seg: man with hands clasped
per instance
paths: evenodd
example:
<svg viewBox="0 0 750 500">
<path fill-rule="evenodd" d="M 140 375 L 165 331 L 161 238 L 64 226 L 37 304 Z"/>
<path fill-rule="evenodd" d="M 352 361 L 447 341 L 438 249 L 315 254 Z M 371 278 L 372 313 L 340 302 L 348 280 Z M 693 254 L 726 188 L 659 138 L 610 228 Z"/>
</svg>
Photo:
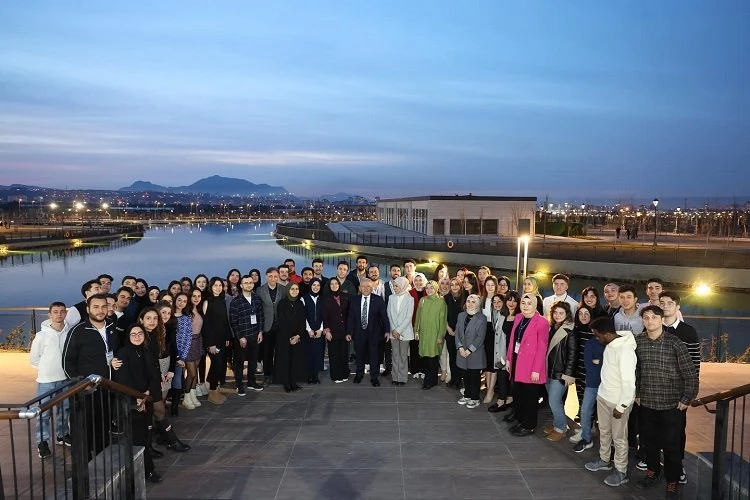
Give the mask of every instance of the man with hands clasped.
<svg viewBox="0 0 750 500">
<path fill-rule="evenodd" d="M 246 275 L 241 278 L 240 287 L 242 292 L 230 302 L 229 317 L 230 329 L 238 340 L 240 348 L 235 356 L 233 369 L 237 385 L 237 394 L 244 397 L 246 393 L 243 381 L 244 362 L 248 361 L 248 381 L 247 388 L 256 391 L 262 391 L 264 387 L 255 380 L 255 374 L 258 357 L 259 344 L 263 343 L 264 309 L 260 298 L 253 293 L 255 285 L 251 275 Z"/>
</svg>

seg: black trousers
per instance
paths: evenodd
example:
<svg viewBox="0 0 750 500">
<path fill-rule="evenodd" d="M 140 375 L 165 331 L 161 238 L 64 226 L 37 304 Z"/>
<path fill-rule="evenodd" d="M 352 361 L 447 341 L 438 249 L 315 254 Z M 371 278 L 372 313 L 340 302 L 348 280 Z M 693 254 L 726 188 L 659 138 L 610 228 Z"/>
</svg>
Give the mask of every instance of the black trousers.
<svg viewBox="0 0 750 500">
<path fill-rule="evenodd" d="M 144 468 L 146 474 L 154 471 L 154 465 L 153 458 L 151 454 L 150 438 L 151 428 L 151 417 L 150 413 L 135 411 L 137 410 L 131 410 L 131 423 L 133 434 L 133 446 L 144 446 Z"/>
<path fill-rule="evenodd" d="M 206 369 L 207 361 L 206 363 L 207 355 L 203 355 L 200 359 L 198 366 L 198 376 L 199 374 L 198 382 L 203 384 L 206 380 Z"/>
<path fill-rule="evenodd" d="M 496 390 L 498 399 L 505 400 L 509 398 L 511 394 L 511 390 L 510 377 L 508 372 L 504 369 L 498 369 L 497 372 L 497 379 Z"/>
<path fill-rule="evenodd" d="M 390 342 L 381 341 L 380 346 L 380 360 L 386 370 L 390 371 L 392 368 L 392 347 Z"/>
<path fill-rule="evenodd" d="M 681 411 L 676 408 L 667 410 L 656 410 L 641 406 L 639 415 L 642 434 L 641 439 L 641 445 L 645 454 L 645 460 L 648 465 L 648 469 L 657 473 L 661 473 L 660 453 L 663 449 L 665 478 L 667 482 L 674 482 L 679 480 L 682 468 L 681 453 L 682 455 L 681 441 L 683 415 Z"/>
<path fill-rule="evenodd" d="M 451 384 L 456 385 L 460 379 L 459 373 L 459 369 L 456 365 L 457 350 L 455 340 L 455 336 L 446 333 L 445 339 L 446 345 L 448 351 L 449 357 L 449 365 L 451 377 Z"/>
<path fill-rule="evenodd" d="M 462 370 L 465 391 L 464 392 L 464 397 L 474 400 L 480 400 L 480 393 L 481 369 L 468 369 L 466 370 Z"/>
<path fill-rule="evenodd" d="M 273 376 L 274 370 L 274 356 L 276 344 L 276 331 L 272 329 L 269 331 L 264 333 L 262 345 L 263 347 L 263 361 L 264 375 L 269 377 Z"/>
<path fill-rule="evenodd" d="M 513 385 L 514 411 L 517 419 L 522 427 L 526 429 L 536 429 L 538 421 L 538 402 L 541 384 L 534 384 L 524 383 L 516 381 Z"/>
<path fill-rule="evenodd" d="M 343 338 L 333 338 L 328 344 L 329 366 L 329 373 L 332 380 L 344 380 L 348 378 L 350 373 L 349 364 L 349 343 Z"/>
<path fill-rule="evenodd" d="M 639 442 L 638 436 L 643 433 L 639 425 L 639 416 L 641 409 L 640 405 L 634 404 L 628 420 L 628 443 L 631 448 L 638 448 Z M 639 457 L 643 456 L 639 452 Z"/>
<path fill-rule="evenodd" d="M 209 390 L 216 390 L 221 382 L 221 377 L 223 372 L 225 379 L 226 369 L 224 358 L 225 350 L 231 349 L 220 345 L 216 354 L 212 354 L 208 353 L 208 357 L 210 358 L 210 366 L 205 380 L 209 383 Z"/>
<path fill-rule="evenodd" d="M 422 367 L 425 374 L 424 382 L 423 386 L 436 386 L 438 383 L 439 361 L 439 355 L 434 357 L 422 357 Z"/>
<path fill-rule="evenodd" d="M 370 368 L 370 376 L 371 380 L 375 381 L 379 379 L 379 372 L 380 364 L 378 344 L 381 335 L 369 335 L 365 332 L 360 331 L 355 333 L 354 339 L 354 343 L 356 358 L 356 374 L 361 378 L 364 374 L 365 362 L 369 360 Z"/>
<path fill-rule="evenodd" d="M 256 382 L 255 375 L 257 366 L 259 346 L 257 342 L 257 337 L 247 337 L 246 347 L 242 348 L 238 340 L 237 347 L 235 352 L 233 369 L 236 383 L 238 388 L 243 384 L 244 376 L 244 365 L 247 360 L 248 365 L 247 372 L 247 378 L 248 384 L 254 385 Z"/>
<path fill-rule="evenodd" d="M 424 371 L 421 365 L 421 359 L 419 353 L 419 340 L 411 340 L 409 343 L 409 371 L 413 374 Z"/>
</svg>

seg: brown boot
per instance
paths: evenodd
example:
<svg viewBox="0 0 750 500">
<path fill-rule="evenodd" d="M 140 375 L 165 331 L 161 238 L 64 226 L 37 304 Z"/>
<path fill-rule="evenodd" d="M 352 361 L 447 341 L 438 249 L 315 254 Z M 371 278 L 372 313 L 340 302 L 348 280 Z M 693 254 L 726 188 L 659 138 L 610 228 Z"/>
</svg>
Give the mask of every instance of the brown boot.
<svg viewBox="0 0 750 500">
<path fill-rule="evenodd" d="M 211 390 L 210 392 L 209 390 L 208 401 L 216 405 L 220 405 L 224 403 L 226 399 L 221 396 L 218 390 Z"/>
</svg>

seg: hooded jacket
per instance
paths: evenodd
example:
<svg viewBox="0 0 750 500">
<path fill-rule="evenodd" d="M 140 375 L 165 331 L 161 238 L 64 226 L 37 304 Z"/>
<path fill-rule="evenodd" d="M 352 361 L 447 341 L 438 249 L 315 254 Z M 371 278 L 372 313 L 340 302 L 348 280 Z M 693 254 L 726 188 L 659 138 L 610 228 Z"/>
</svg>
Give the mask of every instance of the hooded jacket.
<svg viewBox="0 0 750 500">
<path fill-rule="evenodd" d="M 63 322 L 63 329 L 59 332 L 52 328 L 49 318 L 41 324 L 41 329 L 35 336 L 31 346 L 30 359 L 30 364 L 39 370 L 36 381 L 39 383 L 48 383 L 66 380 L 67 377 L 63 368 L 63 356 L 64 346 L 70 330 L 70 324 Z"/>
<path fill-rule="evenodd" d="M 616 406 L 619 411 L 623 411 L 629 407 L 635 399 L 637 358 L 635 353 L 636 345 L 635 339 L 630 330 L 616 332 L 620 336 L 605 346 L 601 372 L 601 381 L 597 395 L 607 402 Z"/>
</svg>

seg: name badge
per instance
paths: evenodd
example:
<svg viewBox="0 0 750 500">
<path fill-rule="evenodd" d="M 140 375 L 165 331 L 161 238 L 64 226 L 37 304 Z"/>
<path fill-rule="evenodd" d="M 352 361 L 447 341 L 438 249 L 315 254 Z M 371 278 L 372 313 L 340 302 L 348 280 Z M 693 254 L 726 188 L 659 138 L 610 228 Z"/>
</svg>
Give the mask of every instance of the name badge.
<svg viewBox="0 0 750 500">
<path fill-rule="evenodd" d="M 256 325 L 257 323 L 257 316 L 254 314 L 250 315 L 251 325 Z"/>
<path fill-rule="evenodd" d="M 114 357 L 113 351 L 109 350 L 111 351 L 107 351 L 106 354 L 107 364 L 110 365 Z"/>
<path fill-rule="evenodd" d="M 517 354 L 518 354 L 520 349 L 521 343 L 517 341 L 516 343 L 515 341 L 514 353 Z"/>
</svg>

